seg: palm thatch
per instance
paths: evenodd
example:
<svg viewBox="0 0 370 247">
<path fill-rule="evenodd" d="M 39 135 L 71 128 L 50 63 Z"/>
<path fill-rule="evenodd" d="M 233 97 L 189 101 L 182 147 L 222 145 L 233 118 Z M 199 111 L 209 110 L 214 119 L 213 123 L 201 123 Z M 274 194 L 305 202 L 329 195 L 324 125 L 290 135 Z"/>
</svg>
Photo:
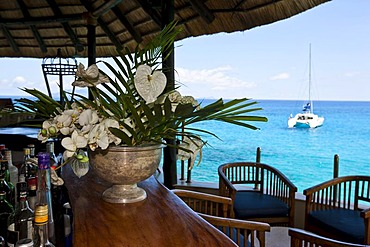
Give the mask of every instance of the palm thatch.
<svg viewBox="0 0 370 247">
<path fill-rule="evenodd" d="M 280 20 L 285 19 L 319 5 L 330 0 L 207 0 L 173 0 L 174 5 L 169 4 L 173 1 L 149 0 L 9 0 L 0 2 L 0 57 L 33 57 L 40 58 L 57 55 L 57 48 L 62 48 L 62 53 L 66 56 L 75 56 L 88 57 L 88 31 L 87 26 L 95 27 L 96 51 L 96 57 L 104 57 L 116 54 L 116 49 L 121 50 L 125 47 L 132 49 L 139 43 L 145 43 L 159 33 L 163 26 L 164 20 L 162 13 L 167 13 L 164 9 L 174 12 L 174 18 L 184 31 L 176 38 L 178 39 L 222 32 L 228 32 L 243 31 Z"/>
</svg>

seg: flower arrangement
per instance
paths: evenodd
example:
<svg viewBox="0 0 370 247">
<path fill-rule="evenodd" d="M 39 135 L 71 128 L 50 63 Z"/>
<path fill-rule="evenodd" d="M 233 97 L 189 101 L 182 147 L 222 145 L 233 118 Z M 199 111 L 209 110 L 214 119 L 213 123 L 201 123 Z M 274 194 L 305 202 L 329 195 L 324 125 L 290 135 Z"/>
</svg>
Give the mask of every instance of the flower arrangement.
<svg viewBox="0 0 370 247">
<path fill-rule="evenodd" d="M 124 53 L 119 52 L 119 56 L 111 58 L 115 61 L 117 69 L 107 62 L 100 62 L 113 74 L 114 78 L 105 73 L 94 64 L 85 69 L 84 65 L 79 65 L 76 74 L 77 80 L 71 85 L 81 87 L 87 87 L 92 97 L 64 92 L 64 105 L 35 89 L 21 89 L 36 97 L 37 101 L 22 99 L 18 101 L 24 110 L 37 113 L 39 117 L 45 118 L 38 136 L 39 141 L 45 142 L 50 138 L 60 138 L 62 145 L 65 149 L 63 159 L 70 163 L 75 173 L 80 176 L 85 174 L 88 169 L 88 160 L 84 150 L 106 149 L 111 145 L 120 145 L 135 146 L 150 143 L 165 143 L 166 139 L 180 139 L 180 144 L 171 145 L 179 150 L 178 155 L 179 159 L 190 159 L 195 160 L 195 156 L 206 142 L 201 138 L 201 134 L 215 135 L 207 130 L 192 128 L 191 124 L 203 121 L 217 120 L 253 129 L 258 129 L 246 121 L 268 121 L 264 117 L 244 115 L 262 108 L 250 108 L 257 102 L 251 102 L 247 99 L 236 99 L 225 102 L 221 99 L 203 107 L 191 96 L 182 96 L 178 91 L 166 89 L 167 79 L 161 68 L 161 62 L 167 57 L 161 57 L 163 53 L 169 50 L 179 31 L 175 29 L 175 25 L 171 24 L 148 44 L 132 53 L 128 52 Z"/>
</svg>

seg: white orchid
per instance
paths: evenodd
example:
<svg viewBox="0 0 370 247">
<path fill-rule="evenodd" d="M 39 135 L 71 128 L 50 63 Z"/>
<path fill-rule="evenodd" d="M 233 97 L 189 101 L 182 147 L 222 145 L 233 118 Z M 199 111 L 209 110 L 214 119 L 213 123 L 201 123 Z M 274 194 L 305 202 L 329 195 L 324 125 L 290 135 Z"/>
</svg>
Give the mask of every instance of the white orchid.
<svg viewBox="0 0 370 247">
<path fill-rule="evenodd" d="M 62 114 L 55 117 L 55 122 L 58 129 L 63 135 L 68 135 L 74 131 L 75 127 L 74 123 L 80 113 L 77 110 L 73 109 L 69 109 L 71 110 L 65 110 Z"/>
<path fill-rule="evenodd" d="M 56 125 L 53 121 L 47 120 L 45 121 L 44 121 L 42 125 L 42 129 L 39 131 L 38 136 L 38 140 L 42 141 L 42 143 L 45 143 L 50 137 L 54 137 L 57 136 L 58 130 L 57 126 Z"/>
<path fill-rule="evenodd" d="M 77 70 L 76 75 L 80 78 L 72 83 L 73 86 L 84 87 L 92 87 L 96 86 L 101 83 L 109 83 L 109 78 L 106 76 L 100 73 L 98 67 L 94 64 L 88 67 L 86 71 L 84 65 L 80 63 Z"/>
<path fill-rule="evenodd" d="M 119 125 L 118 121 L 110 118 L 103 120 L 102 123 L 103 124 L 107 134 L 108 134 L 108 139 L 109 143 L 116 143 L 114 144 L 119 145 L 121 141 L 121 139 L 112 134 L 109 130 L 110 127 L 117 128 L 119 128 Z"/>
<path fill-rule="evenodd" d="M 79 117 L 78 122 L 81 126 L 92 125 L 96 124 L 99 120 L 99 117 L 97 111 L 90 109 L 86 109 L 81 113 Z"/>
<path fill-rule="evenodd" d="M 71 137 L 67 137 L 63 138 L 61 143 L 62 145 L 66 150 L 63 154 L 67 157 L 71 157 L 76 153 L 77 149 L 84 148 L 87 146 L 87 139 L 83 136 L 79 134 L 77 130 L 74 130 L 72 133 Z"/>
<path fill-rule="evenodd" d="M 91 130 L 88 135 L 88 143 L 91 150 L 93 151 L 97 148 L 99 147 L 104 150 L 104 149 L 108 148 L 109 144 L 109 137 L 105 127 L 104 124 L 97 124 L 99 125 L 95 125 Z"/>
</svg>

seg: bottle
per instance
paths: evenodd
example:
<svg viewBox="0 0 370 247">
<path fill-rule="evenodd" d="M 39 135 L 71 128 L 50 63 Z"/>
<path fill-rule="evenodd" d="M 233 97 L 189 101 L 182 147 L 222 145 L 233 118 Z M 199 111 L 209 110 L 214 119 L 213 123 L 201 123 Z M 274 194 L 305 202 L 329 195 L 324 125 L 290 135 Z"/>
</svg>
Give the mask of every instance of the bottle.
<svg viewBox="0 0 370 247">
<path fill-rule="evenodd" d="M 21 239 L 18 241 L 17 242 L 15 246 L 16 247 L 33 247 L 34 245 L 34 243 L 32 239 L 24 238 L 26 239 Z"/>
<path fill-rule="evenodd" d="M 59 165 L 59 162 L 56 155 L 55 156 L 54 147 L 54 142 L 51 141 L 46 144 L 46 153 L 47 151 L 50 155 L 50 168 L 56 167 L 55 168 Z"/>
<path fill-rule="evenodd" d="M 29 177 L 27 182 L 28 186 L 28 200 L 30 208 L 33 210 L 35 209 L 35 205 L 37 200 L 37 177 Z M 24 181 L 24 176 L 23 179 Z"/>
<path fill-rule="evenodd" d="M 34 245 L 38 247 L 54 247 L 54 245 L 50 242 L 49 238 L 49 234 L 48 227 L 49 226 L 48 221 L 48 214 L 49 216 L 48 209 L 48 205 L 47 203 L 45 204 L 37 204 L 35 210 L 34 231 L 33 242 L 34 240 Z"/>
<path fill-rule="evenodd" d="M 28 144 L 27 147 L 28 148 L 30 149 L 30 158 L 35 158 L 36 157 L 35 152 L 35 145 L 33 144 Z"/>
<path fill-rule="evenodd" d="M 55 243 L 55 231 L 53 215 L 52 202 L 51 192 L 50 171 L 50 157 L 49 153 L 45 152 L 39 152 L 38 155 L 38 176 L 37 181 L 38 179 L 37 194 L 37 202 L 35 208 L 35 219 L 36 217 L 37 210 L 42 210 L 43 214 L 45 209 L 47 212 L 48 223 L 47 226 L 48 233 L 47 235 L 49 240 L 53 243 Z M 34 241 L 37 247 L 39 246 L 35 240 Z M 40 228 L 45 228 L 42 224 Z M 45 208 L 44 206 L 48 206 Z M 37 206 L 42 206 L 40 207 Z M 36 223 L 36 218 L 35 221 Z"/>
<path fill-rule="evenodd" d="M 6 150 L 5 153 L 5 157 L 8 162 L 8 168 L 10 175 L 10 182 L 14 185 L 16 185 L 18 181 L 18 169 L 17 167 L 13 165 L 12 158 L 12 154 L 11 150 Z"/>
<path fill-rule="evenodd" d="M 8 162 L 8 181 L 6 177 L 6 179 L 10 188 L 13 190 L 14 190 L 14 204 L 12 205 L 16 206 L 17 202 L 15 199 L 16 199 L 17 192 L 16 190 L 17 188 L 13 185 L 16 185 L 18 181 L 18 168 L 13 165 L 12 158 L 12 154 L 11 150 L 6 150 L 5 153 L 5 158 Z"/>
<path fill-rule="evenodd" d="M 4 242 L 6 242 L 7 238 L 7 221 L 10 214 L 13 213 L 13 208 L 11 204 L 6 200 L 6 194 L 4 191 L 0 191 L 0 236 L 1 236 L 5 239 Z"/>
<path fill-rule="evenodd" d="M 14 185 L 13 187 L 9 186 L 9 185 L 5 179 L 5 173 L 7 161 L 5 160 L 0 160 L 0 191 L 4 191 L 6 194 L 6 198 L 9 203 L 11 203 L 11 205 L 14 205 L 15 198 L 14 194 L 15 192 Z"/>
<path fill-rule="evenodd" d="M 21 175 L 23 175 L 26 181 L 28 181 L 27 180 L 29 176 L 30 165 L 28 161 L 27 161 L 30 157 L 30 149 L 28 148 L 24 148 L 23 150 L 24 154 L 23 161 L 21 166 L 19 170 L 18 176 L 18 180 Z"/>
<path fill-rule="evenodd" d="M 6 245 L 5 239 L 1 236 L 0 237 L 0 247 L 5 247 Z"/>
<path fill-rule="evenodd" d="M 8 235 L 12 235 L 11 241 L 8 241 L 8 246 L 15 246 L 18 240 L 26 238 L 32 239 L 33 235 L 33 226 L 34 214 L 33 210 L 29 207 L 27 197 L 27 187 L 28 187 L 26 182 L 17 182 L 18 199 L 18 203 L 16 208 L 13 213 L 9 216 L 7 224 L 8 226 Z"/>
<path fill-rule="evenodd" d="M 6 145 L 4 144 L 0 144 L 0 159 L 4 159 L 4 155 L 5 156 L 3 152 L 3 151 L 6 147 Z"/>
<path fill-rule="evenodd" d="M 29 166 L 29 177 L 37 177 L 37 173 L 38 167 L 32 163 L 30 163 Z M 35 154 L 35 145 L 33 144 L 28 144 L 27 146 L 30 150 L 29 158 L 33 159 L 37 158 Z"/>
</svg>

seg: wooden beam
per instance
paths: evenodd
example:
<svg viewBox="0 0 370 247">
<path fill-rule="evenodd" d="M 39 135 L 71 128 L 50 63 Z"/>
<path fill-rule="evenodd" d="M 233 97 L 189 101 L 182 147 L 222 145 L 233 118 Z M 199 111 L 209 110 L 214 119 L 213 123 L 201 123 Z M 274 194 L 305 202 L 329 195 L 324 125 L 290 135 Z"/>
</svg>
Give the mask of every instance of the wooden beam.
<svg viewBox="0 0 370 247">
<path fill-rule="evenodd" d="M 14 52 L 18 53 L 20 52 L 19 48 L 14 39 L 9 31 L 7 27 L 3 26 L 2 25 L 2 30 L 4 35 L 9 43 L 9 44 L 13 50 Z"/>
<path fill-rule="evenodd" d="M 137 43 L 141 43 L 143 39 L 142 37 L 136 30 L 128 20 L 122 13 L 118 7 L 115 7 L 111 9 L 117 17 L 126 28 L 128 31 L 133 37 Z"/>
<path fill-rule="evenodd" d="M 71 40 L 75 47 L 79 44 L 81 43 L 68 22 L 63 22 L 61 23 L 65 31 Z M 46 0 L 49 5 L 52 9 L 53 13 L 57 16 L 61 16 L 62 14 L 62 13 L 59 8 L 55 1 L 56 0 Z M 80 18 L 82 18 L 82 16 L 80 13 Z"/>
<path fill-rule="evenodd" d="M 60 23 L 85 19 L 83 14 L 75 14 L 73 15 L 64 15 L 58 16 L 38 17 L 23 18 L 15 19 L 11 19 L 1 18 L 0 20 L 0 24 L 4 26 L 12 26 L 27 25 L 36 25 L 46 23 Z"/>
<path fill-rule="evenodd" d="M 150 6 L 149 6 L 145 0 L 137 0 L 137 1 L 141 6 L 145 12 L 149 15 L 156 24 L 160 27 L 162 26 L 162 20 L 160 15 Z"/>
<path fill-rule="evenodd" d="M 189 0 L 190 3 L 195 11 L 209 24 L 213 22 L 215 18 L 215 16 L 214 15 L 204 3 L 204 2 L 197 0 Z"/>
<path fill-rule="evenodd" d="M 33 35 L 35 38 L 39 46 L 41 51 L 45 53 L 47 52 L 47 49 L 43 40 L 35 25 L 30 25 L 30 27 L 32 31 Z M 27 18 L 31 18 L 31 16 L 28 11 L 28 9 L 23 0 L 17 0 L 17 2 L 21 10 L 24 17 Z"/>
<path fill-rule="evenodd" d="M 122 44 L 119 41 L 116 37 L 114 33 L 110 30 L 106 23 L 99 17 L 97 18 L 95 18 L 97 22 L 102 29 L 111 41 L 116 47 L 117 50 L 122 50 L 123 48 Z M 94 11 L 93 8 L 89 2 L 85 0 L 81 0 L 81 2 L 84 6 L 89 12 L 93 12 Z M 90 17 L 93 18 L 95 17 Z"/>
<path fill-rule="evenodd" d="M 92 16 L 97 18 L 98 17 L 102 16 L 104 14 L 114 7 L 122 2 L 122 0 L 111 0 L 106 2 L 100 6 L 92 12 Z"/>
<path fill-rule="evenodd" d="M 117 39 L 115 35 L 104 22 L 101 18 L 98 18 L 97 21 L 99 25 L 109 38 L 116 47 L 117 50 L 123 50 L 123 47 L 119 40 Z"/>
</svg>

